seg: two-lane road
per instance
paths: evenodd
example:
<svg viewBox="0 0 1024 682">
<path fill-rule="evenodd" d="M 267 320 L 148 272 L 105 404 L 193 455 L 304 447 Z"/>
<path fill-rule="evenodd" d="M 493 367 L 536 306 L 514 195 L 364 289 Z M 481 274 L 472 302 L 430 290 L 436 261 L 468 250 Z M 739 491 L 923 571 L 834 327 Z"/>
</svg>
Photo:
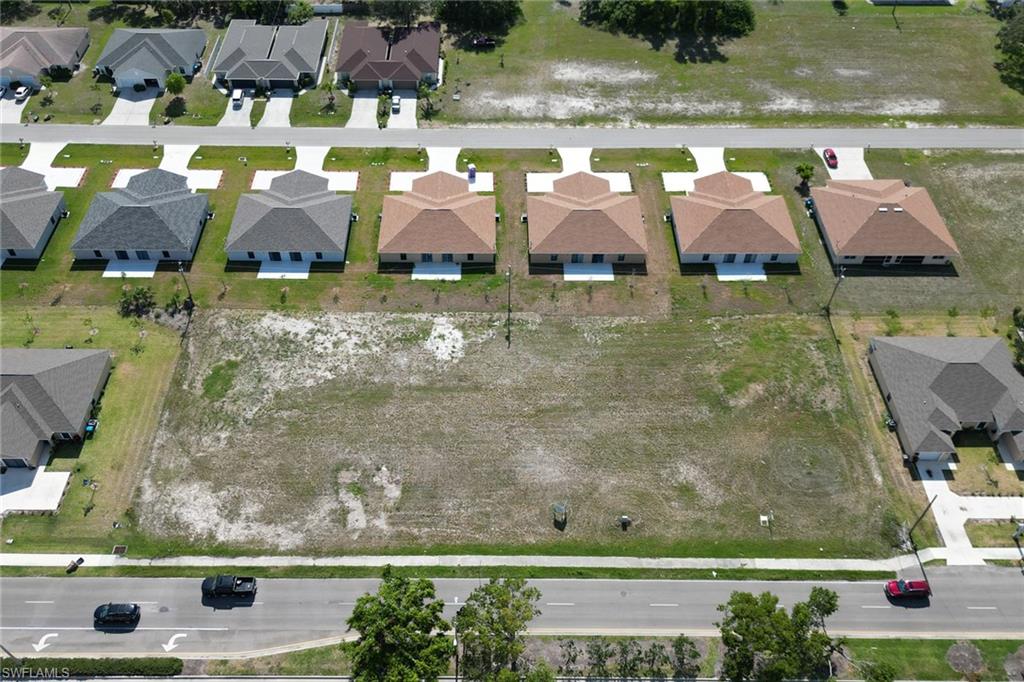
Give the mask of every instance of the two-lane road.
<svg viewBox="0 0 1024 682">
<path fill-rule="evenodd" d="M 358 596 L 376 590 L 376 580 L 261 580 L 254 603 L 219 610 L 202 604 L 198 579 L 0 578 L 0 643 L 15 654 L 36 655 L 178 655 L 184 657 L 215 657 L 251 655 L 331 643 L 350 635 L 344 625 Z M 532 580 L 541 591 L 540 614 L 530 630 L 537 634 L 701 635 L 713 635 L 720 615 L 716 608 L 733 590 L 775 592 L 785 606 L 806 598 L 813 583 L 744 581 Z M 830 632 L 855 637 L 1024 638 L 1024 576 L 1010 568 L 935 568 L 929 572 L 935 594 L 928 603 L 905 607 L 887 601 L 878 582 L 822 582 L 840 595 L 840 610 L 829 622 Z M 91 618 L 94 607 L 107 601 L 135 601 L 142 605 L 143 617 L 135 630 L 95 630 Z M 479 580 L 435 580 L 450 619 Z"/>
</svg>

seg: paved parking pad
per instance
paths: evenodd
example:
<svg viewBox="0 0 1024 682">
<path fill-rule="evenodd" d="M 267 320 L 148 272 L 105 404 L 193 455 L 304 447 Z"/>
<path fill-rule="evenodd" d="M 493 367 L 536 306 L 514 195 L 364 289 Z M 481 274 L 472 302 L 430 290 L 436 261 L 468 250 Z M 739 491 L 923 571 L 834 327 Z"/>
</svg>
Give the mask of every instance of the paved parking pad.
<svg viewBox="0 0 1024 682">
<path fill-rule="evenodd" d="M 294 93 L 290 90 L 275 90 L 268 101 L 263 116 L 256 127 L 290 127 L 290 112 L 294 99 Z"/>
<path fill-rule="evenodd" d="M 157 97 L 157 88 L 149 88 L 144 91 L 138 92 L 131 90 L 121 93 L 116 97 L 115 102 L 110 114 L 104 119 L 101 125 L 122 125 L 127 126 L 131 125 L 146 126 L 150 125 L 150 113 Z"/>
<path fill-rule="evenodd" d="M 357 92 L 352 99 L 352 107 L 349 119 L 345 127 L 350 128 L 376 129 L 378 126 L 376 114 L 377 110 L 377 95 L 367 92 Z"/>
<path fill-rule="evenodd" d="M 864 156 L 864 149 L 859 147 L 833 147 L 837 157 L 838 165 L 836 169 L 826 167 L 830 177 L 834 179 L 857 180 L 871 180 L 873 177 L 866 163 Z M 816 147 L 815 151 L 823 162 L 823 153 L 826 147 Z"/>
</svg>

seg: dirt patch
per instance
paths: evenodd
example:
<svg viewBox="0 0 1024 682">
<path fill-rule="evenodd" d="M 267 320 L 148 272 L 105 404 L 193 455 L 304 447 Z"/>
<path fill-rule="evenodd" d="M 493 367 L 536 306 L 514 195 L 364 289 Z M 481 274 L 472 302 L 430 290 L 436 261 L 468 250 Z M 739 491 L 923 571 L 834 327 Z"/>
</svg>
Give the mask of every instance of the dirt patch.
<svg viewBox="0 0 1024 682">
<path fill-rule="evenodd" d="M 597 81 L 613 84 L 626 84 L 653 81 L 658 77 L 656 73 L 646 70 L 625 68 L 619 65 L 572 61 L 573 62 L 560 62 L 552 66 L 550 70 L 551 78 L 557 81 L 576 83 L 585 83 Z"/>
</svg>

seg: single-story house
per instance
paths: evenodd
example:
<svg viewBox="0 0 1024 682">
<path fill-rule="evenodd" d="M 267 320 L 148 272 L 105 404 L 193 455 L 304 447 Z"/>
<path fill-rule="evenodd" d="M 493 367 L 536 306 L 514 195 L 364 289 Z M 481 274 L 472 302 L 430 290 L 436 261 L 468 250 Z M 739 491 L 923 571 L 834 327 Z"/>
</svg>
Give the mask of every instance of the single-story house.
<svg viewBox="0 0 1024 682">
<path fill-rule="evenodd" d="M 37 260 L 41 257 L 43 250 L 66 210 L 62 191 L 48 191 L 44 175 L 16 167 L 0 168 L 0 261 L 10 258 Z"/>
<path fill-rule="evenodd" d="M 226 243 L 228 258 L 233 261 L 309 261 L 344 262 L 352 214 L 352 196 L 340 195 L 328 190 L 328 178 L 297 170 L 276 177 L 272 181 L 269 189 L 260 193 L 244 194 L 240 197 Z"/>
<path fill-rule="evenodd" d="M 882 337 L 870 339 L 868 359 L 892 419 L 896 422 L 896 431 L 905 454 L 912 461 L 944 461 L 956 452 L 952 437 L 960 430 L 982 430 L 1018 461 L 1024 460 L 1024 379 L 1014 367 L 1007 347 L 1000 337 L 977 338 L 957 337 Z"/>
<path fill-rule="evenodd" d="M 5 469 L 9 467 L 37 467 L 55 443 L 82 439 L 87 422 L 102 394 L 111 370 L 111 354 L 106 350 L 0 348 L 0 416 L 2 420 L 0 431 L 0 461 Z"/>
<path fill-rule="evenodd" d="M 151 169 L 131 177 L 126 188 L 97 193 L 80 225 L 71 249 L 76 259 L 139 260 L 191 260 L 208 216 L 208 198 L 206 194 L 189 192 L 185 176 L 158 169 Z"/>
<path fill-rule="evenodd" d="M 93 72 L 113 79 L 118 89 L 123 90 L 146 87 L 156 87 L 163 91 L 166 77 L 170 72 L 177 72 L 189 79 L 201 69 L 206 42 L 206 34 L 200 29 L 119 29 L 114 31 L 97 61 Z"/>
<path fill-rule="evenodd" d="M 610 191 L 610 181 L 593 174 L 581 171 L 553 181 L 553 192 L 538 196 L 528 196 L 527 203 L 529 254 L 530 264 L 607 263 L 619 265 L 641 265 L 646 262 L 647 240 L 639 198 L 634 195 L 624 195 Z"/>
<path fill-rule="evenodd" d="M 326 45 L 327 22 L 320 20 L 312 21 L 300 26 L 285 25 L 279 26 L 256 25 L 255 20 L 234 19 L 230 24 L 213 70 L 214 76 L 231 88 L 249 89 L 258 88 L 270 89 L 285 88 L 299 89 L 316 82 L 320 59 Z"/>
<path fill-rule="evenodd" d="M 795 263 L 801 251 L 799 241 L 783 197 L 754 191 L 750 180 L 730 172 L 723 171 L 696 179 L 693 191 L 686 195 L 671 197 L 673 224 L 680 260 L 683 264 L 706 263 Z"/>
<path fill-rule="evenodd" d="M 397 89 L 416 89 L 421 82 L 432 86 L 438 82 L 440 65 L 440 26 L 436 23 L 427 23 L 414 27 L 387 29 L 383 27 L 370 26 L 365 22 L 349 22 L 345 27 L 341 40 L 335 68 L 340 83 L 354 83 L 358 89 L 382 91 Z"/>
<path fill-rule="evenodd" d="M 62 73 L 72 74 L 80 65 L 82 59 L 90 44 L 90 36 L 86 27 L 56 28 L 0 27 L 0 87 L 25 86 L 37 91 L 41 86 L 39 75 L 53 76 Z"/>
<path fill-rule="evenodd" d="M 826 247 L 835 265 L 945 265 L 959 252 L 953 237 L 926 190 L 921 187 L 911 187 L 899 179 L 867 180 L 830 180 L 824 186 L 811 188 L 814 205 L 814 214 L 822 233 Z"/>
<path fill-rule="evenodd" d="M 384 197 L 378 245 L 380 263 L 467 263 L 494 263 L 496 248 L 496 202 L 493 196 L 470 191 L 467 179 L 441 171 L 420 177 L 413 181 L 411 190 L 400 195 L 389 195 Z"/>
</svg>

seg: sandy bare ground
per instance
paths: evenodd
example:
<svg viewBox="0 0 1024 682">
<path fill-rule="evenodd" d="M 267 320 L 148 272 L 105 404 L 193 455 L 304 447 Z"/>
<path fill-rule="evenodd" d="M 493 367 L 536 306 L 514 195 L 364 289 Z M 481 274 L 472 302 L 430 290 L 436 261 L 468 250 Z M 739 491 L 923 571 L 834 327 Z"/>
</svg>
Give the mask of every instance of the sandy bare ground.
<svg viewBox="0 0 1024 682">
<path fill-rule="evenodd" d="M 681 540 L 763 538 L 756 513 L 773 508 L 779 537 L 846 541 L 875 550 L 883 494 L 871 470 L 871 455 L 857 437 L 839 361 L 815 318 L 650 322 L 628 318 L 516 318 L 511 351 L 506 348 L 502 317 L 480 314 L 439 316 L 362 313 L 291 317 L 273 313 L 226 311 L 200 315 L 180 361 L 139 495 L 140 523 L 151 534 L 287 551 L 337 551 L 448 543 L 624 542 L 614 519 L 625 512 L 637 521 L 628 539 L 668 543 Z M 216 365 L 232 358 L 240 363 L 229 391 L 218 401 L 204 396 L 204 383 Z M 564 535 L 551 528 L 550 504 L 568 500 L 572 519 Z"/>
</svg>

